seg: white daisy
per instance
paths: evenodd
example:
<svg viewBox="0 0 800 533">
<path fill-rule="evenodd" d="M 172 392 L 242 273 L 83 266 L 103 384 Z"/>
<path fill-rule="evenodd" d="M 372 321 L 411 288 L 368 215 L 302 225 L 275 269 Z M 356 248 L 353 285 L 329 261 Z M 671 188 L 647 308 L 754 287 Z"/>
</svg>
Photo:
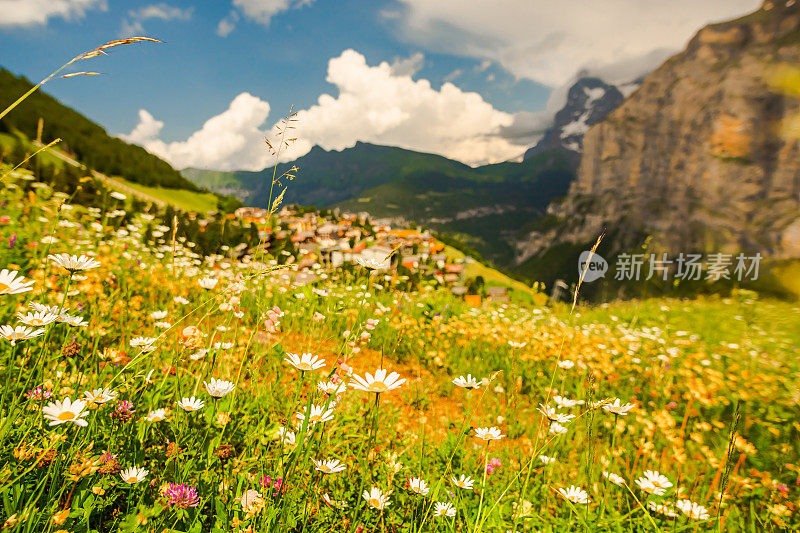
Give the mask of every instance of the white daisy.
<svg viewBox="0 0 800 533">
<path fill-rule="evenodd" d="M 58 322 L 65 323 L 73 327 L 84 327 L 88 325 L 88 322 L 83 319 L 85 318 L 78 316 L 74 316 L 66 314 L 61 314 L 58 318 Z"/>
<path fill-rule="evenodd" d="M 623 478 L 617 474 L 612 472 L 602 471 L 603 476 L 611 482 L 619 486 L 623 486 L 625 483 Z"/>
<path fill-rule="evenodd" d="M 79 256 L 62 253 L 62 254 L 49 255 L 49 259 L 69 272 L 94 269 L 102 265 L 97 261 L 83 254 Z"/>
<path fill-rule="evenodd" d="M 676 502 L 676 507 L 682 511 L 687 516 L 696 520 L 707 520 L 710 516 L 707 509 L 704 507 L 687 499 L 681 499 Z"/>
<path fill-rule="evenodd" d="M 648 471 L 650 470 L 644 472 L 644 476 L 637 479 L 634 483 L 643 491 L 658 496 L 663 496 L 668 488 L 672 486 L 672 484 L 666 476 L 664 476 L 656 471 Z"/>
<path fill-rule="evenodd" d="M 56 321 L 59 317 L 59 315 L 46 312 L 36 312 L 24 314 L 20 311 L 17 315 L 18 320 L 27 326 L 38 327 L 48 325 Z"/>
<path fill-rule="evenodd" d="M 209 395 L 215 398 L 222 398 L 234 390 L 236 385 L 230 381 L 218 380 L 214 378 L 211 378 L 210 383 L 204 381 L 204 385 Z"/>
<path fill-rule="evenodd" d="M 56 305 L 50 306 L 42 304 L 35 302 L 29 302 L 28 307 L 37 312 L 45 313 L 54 314 L 58 315 L 63 313 L 63 311 L 60 307 Z"/>
<path fill-rule="evenodd" d="M 92 403 L 100 405 L 108 402 L 117 398 L 118 394 L 116 391 L 106 388 L 100 388 L 90 391 L 86 391 L 84 394 L 84 400 L 88 403 Z"/>
<path fill-rule="evenodd" d="M 15 326 L 5 325 L 0 327 L 0 336 L 9 341 L 13 347 L 17 341 L 26 340 L 40 336 L 46 332 L 44 328 L 35 329 L 25 326 Z"/>
<path fill-rule="evenodd" d="M 306 371 L 315 370 L 326 366 L 325 360 L 318 358 L 317 356 L 310 353 L 303 353 L 301 357 L 296 354 L 287 352 L 284 360 L 299 370 Z"/>
<path fill-rule="evenodd" d="M 162 421 L 166 419 L 167 413 L 166 409 L 160 408 L 149 412 L 146 417 L 146 421 L 152 423 Z"/>
<path fill-rule="evenodd" d="M 176 402 L 178 406 L 182 408 L 185 412 L 193 412 L 203 408 L 205 404 L 202 400 L 193 396 L 189 398 L 184 398 L 180 401 Z"/>
<path fill-rule="evenodd" d="M 154 344 L 157 340 L 157 338 L 139 336 L 134 338 L 129 341 L 129 345 L 132 347 L 140 347 L 144 350 L 152 349 Z"/>
<path fill-rule="evenodd" d="M 571 408 L 580 405 L 582 405 L 586 402 L 583 400 L 576 400 L 556 395 L 553 396 L 553 400 L 559 407 L 564 408 Z"/>
<path fill-rule="evenodd" d="M 553 407 L 543 405 L 539 404 L 538 411 L 544 415 L 551 423 L 555 422 L 563 425 L 571 421 L 575 416 L 575 415 L 557 412 Z"/>
<path fill-rule="evenodd" d="M 385 494 L 379 489 L 373 486 L 369 491 L 365 490 L 362 495 L 362 496 L 367 502 L 369 506 L 377 510 L 382 510 L 391 504 L 389 497 L 391 494 L 391 490 Z"/>
<path fill-rule="evenodd" d="M 602 409 L 617 415 L 622 416 L 626 416 L 628 412 L 635 408 L 635 405 L 630 403 L 622 404 L 620 399 L 616 398 L 612 403 L 607 403 L 602 405 Z"/>
<path fill-rule="evenodd" d="M 322 406 L 311 405 L 310 409 L 309 422 L 313 424 L 325 422 L 332 420 L 334 417 L 333 412 L 333 408 L 326 409 Z M 303 413 L 298 413 L 294 416 L 300 420 L 305 420 L 306 416 L 305 414 L 306 408 L 303 408 Z"/>
<path fill-rule="evenodd" d="M 457 386 L 464 388 L 478 389 L 482 383 L 478 379 L 468 374 L 466 378 L 464 376 L 460 376 L 451 381 Z"/>
<path fill-rule="evenodd" d="M 122 470 L 119 474 L 123 481 L 128 484 L 135 484 L 140 482 L 144 480 L 149 473 L 148 469 L 140 468 L 135 466 Z"/>
<path fill-rule="evenodd" d="M 341 381 L 337 383 L 331 381 L 326 382 L 319 382 L 317 386 L 320 391 L 324 393 L 329 395 L 340 394 L 346 391 L 347 387 L 345 383 Z"/>
<path fill-rule="evenodd" d="M 499 440 L 505 437 L 502 435 L 500 430 L 496 427 L 492 427 L 490 428 L 475 428 L 475 437 L 481 439 L 485 441 Z"/>
<path fill-rule="evenodd" d="M 576 504 L 587 504 L 591 502 L 588 494 L 584 490 L 579 487 L 571 486 L 567 489 L 559 488 L 558 491 L 562 496 L 569 501 Z"/>
<path fill-rule="evenodd" d="M 325 460 L 317 461 L 319 460 L 312 459 L 313 464 L 315 465 L 315 469 L 322 472 L 326 474 L 338 473 L 344 471 L 347 467 L 339 461 L 335 459 Z"/>
<path fill-rule="evenodd" d="M 469 476 L 462 474 L 459 478 L 451 477 L 451 482 L 458 487 L 467 490 L 472 490 L 474 485 L 474 480 Z"/>
<path fill-rule="evenodd" d="M 88 425 L 87 421 L 83 419 L 88 413 L 85 409 L 87 403 L 83 400 L 77 400 L 73 401 L 68 397 L 63 400 L 52 402 L 42 408 L 44 418 L 50 420 L 49 426 L 53 426 L 63 424 L 67 422 L 71 422 L 79 426 L 84 427 Z"/>
<path fill-rule="evenodd" d="M 33 289 L 34 280 L 27 280 L 22 276 L 17 277 L 19 273 L 16 271 L 12 271 L 4 268 L 0 273 L 0 295 L 13 294 L 17 294 L 30 291 Z"/>
<path fill-rule="evenodd" d="M 420 478 L 410 477 L 408 481 L 410 490 L 415 493 L 424 496 L 428 494 L 430 490 L 428 485 L 425 481 Z"/>
<path fill-rule="evenodd" d="M 437 517 L 445 516 L 448 517 L 454 517 L 456 514 L 456 509 L 451 503 L 447 502 L 436 502 L 434 508 L 434 516 Z"/>
<path fill-rule="evenodd" d="M 367 392 L 373 392 L 377 393 L 390 391 L 398 388 L 407 380 L 400 378 L 396 372 L 387 375 L 387 370 L 383 369 L 377 369 L 374 376 L 367 372 L 364 378 L 354 374 L 349 386 L 355 389 Z"/>
</svg>

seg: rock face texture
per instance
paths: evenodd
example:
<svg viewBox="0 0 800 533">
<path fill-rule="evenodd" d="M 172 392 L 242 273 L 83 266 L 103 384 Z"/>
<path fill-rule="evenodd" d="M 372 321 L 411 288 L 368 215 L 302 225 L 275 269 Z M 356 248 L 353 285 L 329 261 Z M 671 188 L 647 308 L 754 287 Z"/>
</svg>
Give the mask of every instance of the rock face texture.
<svg viewBox="0 0 800 533">
<path fill-rule="evenodd" d="M 704 27 L 683 50 L 645 78 L 640 88 L 602 121 L 588 130 L 583 139 L 583 152 L 577 178 L 565 200 L 548 208 L 562 223 L 538 236 L 528 236 L 526 255 L 537 252 L 530 249 L 530 242 L 591 242 L 604 227 L 624 241 L 626 235 L 652 234 L 654 244 L 665 250 L 707 252 L 757 251 L 776 258 L 800 257 L 800 140 L 781 134 L 781 124 L 800 112 L 800 99 L 777 91 L 770 82 L 778 65 L 800 66 L 800 1 L 766 1 L 759 10 L 740 19 Z"/>
</svg>

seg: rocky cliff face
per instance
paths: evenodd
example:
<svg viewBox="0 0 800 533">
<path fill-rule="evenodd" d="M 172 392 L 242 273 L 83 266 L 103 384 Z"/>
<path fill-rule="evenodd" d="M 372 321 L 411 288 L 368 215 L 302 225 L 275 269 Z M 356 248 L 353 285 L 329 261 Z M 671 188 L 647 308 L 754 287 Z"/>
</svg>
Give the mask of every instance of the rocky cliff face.
<svg viewBox="0 0 800 533">
<path fill-rule="evenodd" d="M 538 253 L 543 242 L 591 242 L 605 226 L 617 236 L 651 234 L 657 246 L 669 251 L 758 251 L 777 258 L 800 257 L 800 141 L 780 135 L 781 122 L 799 112 L 800 100 L 777 92 L 769 83 L 778 64 L 800 65 L 800 7 L 796 1 L 765 2 L 760 10 L 734 21 L 707 26 L 692 39 L 687 48 L 645 78 L 641 87 L 618 108 L 585 134 L 579 172 L 566 200 L 549 208 L 562 224 L 524 239 L 524 256 Z"/>
</svg>

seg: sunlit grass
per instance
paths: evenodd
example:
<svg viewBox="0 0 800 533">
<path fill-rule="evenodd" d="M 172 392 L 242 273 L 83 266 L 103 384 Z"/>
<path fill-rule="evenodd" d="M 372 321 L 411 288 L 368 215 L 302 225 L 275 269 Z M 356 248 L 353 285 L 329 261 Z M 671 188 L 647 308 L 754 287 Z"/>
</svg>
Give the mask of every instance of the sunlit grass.
<svg viewBox="0 0 800 533">
<path fill-rule="evenodd" d="M 470 308 L 444 290 L 400 291 L 391 277 L 362 270 L 317 270 L 327 277 L 304 287 L 293 286 L 267 254 L 240 263 L 219 255 L 202 259 L 168 234 L 143 243 L 147 219 L 134 217 L 124 228 L 81 206 L 57 211 L 63 197 L 18 177 L 3 194 L 2 243 L 15 234 L 13 268 L 32 281 L 31 291 L 0 295 L 0 326 L 34 320 L 32 302 L 54 306 L 87 324 L 74 327 L 57 320 L 35 338 L 0 341 L 0 363 L 5 369 L 0 390 L 0 494 L 6 521 L 28 531 L 135 531 L 137 527 L 183 531 L 356 531 L 586 531 L 775 530 L 796 525 L 797 433 L 798 313 L 794 305 L 742 292 L 725 299 L 659 299 L 586 307 L 513 305 Z M 46 256 L 63 252 L 91 256 L 100 266 L 71 274 Z M 399 376 L 375 375 L 381 367 Z M 71 405 L 48 405 L 69 398 Z M 250 265 L 263 260 L 266 270 Z"/>
</svg>

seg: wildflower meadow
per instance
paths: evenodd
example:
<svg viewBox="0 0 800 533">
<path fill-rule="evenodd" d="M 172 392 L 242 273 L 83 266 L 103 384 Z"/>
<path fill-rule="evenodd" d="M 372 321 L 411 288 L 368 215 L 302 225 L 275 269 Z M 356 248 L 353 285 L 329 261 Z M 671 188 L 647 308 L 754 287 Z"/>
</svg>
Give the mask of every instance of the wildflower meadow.
<svg viewBox="0 0 800 533">
<path fill-rule="evenodd" d="M 74 204 L 73 197 L 34 180 L 28 172 L 4 166 L 0 205 L 0 521 L 4 530 L 23 532 L 254 532 L 261 531 L 332 532 L 783 531 L 800 527 L 797 509 L 800 482 L 798 360 L 800 321 L 797 305 L 741 290 L 722 296 L 587 304 L 550 301 L 487 303 L 474 307 L 432 281 L 409 288 L 398 275 L 373 260 L 348 269 L 314 262 L 312 282 L 296 282 L 297 264 L 259 247 L 204 254 L 151 211 L 136 209 L 131 198 L 117 192 L 96 205 Z"/>
</svg>

